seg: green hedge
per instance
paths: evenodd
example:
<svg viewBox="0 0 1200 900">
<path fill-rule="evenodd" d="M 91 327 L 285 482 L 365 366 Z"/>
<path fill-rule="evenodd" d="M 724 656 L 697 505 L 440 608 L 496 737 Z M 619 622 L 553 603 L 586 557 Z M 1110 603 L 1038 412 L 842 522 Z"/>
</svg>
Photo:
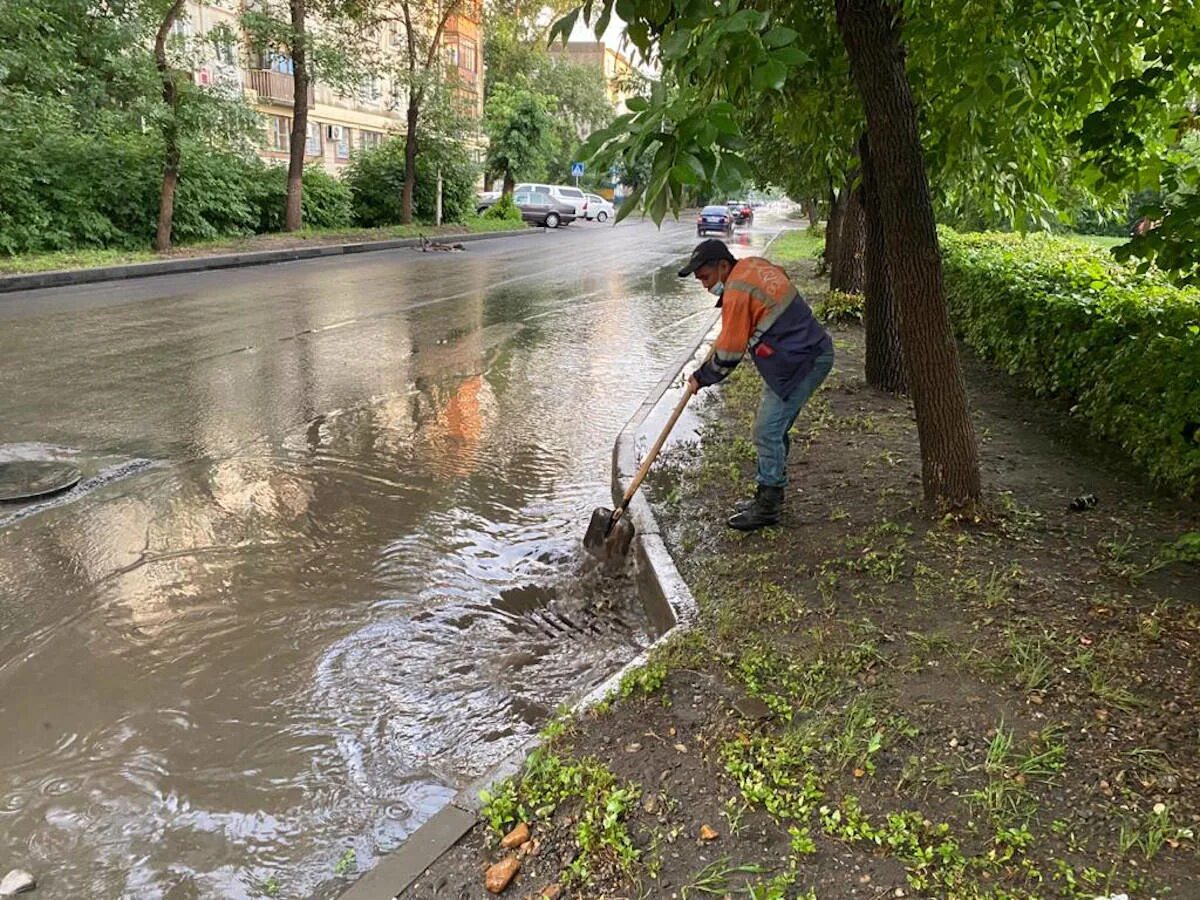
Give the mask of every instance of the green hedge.
<svg viewBox="0 0 1200 900">
<path fill-rule="evenodd" d="M 1052 237 L 997 234 L 959 235 L 945 228 L 941 235 L 948 300 L 956 326 L 968 344 L 1041 394 L 1065 397 L 1074 403 L 1073 412 L 1086 420 L 1097 435 L 1117 442 L 1160 484 L 1194 497 L 1200 490 L 1200 290 L 1174 288 L 1161 275 L 1141 275 L 1102 252 Z"/>
<path fill-rule="evenodd" d="M 478 168 L 471 162 L 464 144 L 460 141 L 425 135 L 419 138 L 414 191 L 414 220 L 429 223 L 435 220 L 438 171 L 442 176 L 442 222 L 464 222 L 474 211 Z M 402 193 L 405 174 L 405 139 L 395 136 L 374 148 L 357 153 L 345 173 L 344 182 L 351 190 L 355 222 L 367 228 L 398 224 L 402 221 Z"/>
<path fill-rule="evenodd" d="M 163 165 L 161 143 L 155 134 L 100 132 L 88 134 L 58 134 L 54 141 L 31 134 L 9 134 L 0 125 L 0 253 L 17 254 L 93 248 L 130 248 L 150 246 L 155 234 Z M 286 193 L 286 167 L 267 164 L 256 158 L 216 150 L 191 139 L 185 143 L 174 209 L 173 240 L 179 244 L 230 236 L 282 230 Z M 325 172 L 317 163 L 308 164 L 304 173 L 303 220 L 309 227 L 342 228 L 352 224 L 350 188 Z"/>
</svg>

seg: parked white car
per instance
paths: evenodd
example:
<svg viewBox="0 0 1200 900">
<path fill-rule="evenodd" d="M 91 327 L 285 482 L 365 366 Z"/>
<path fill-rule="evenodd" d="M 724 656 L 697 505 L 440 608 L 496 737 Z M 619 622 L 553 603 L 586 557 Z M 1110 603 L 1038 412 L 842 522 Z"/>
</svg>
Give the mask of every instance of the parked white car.
<svg viewBox="0 0 1200 900">
<path fill-rule="evenodd" d="M 588 201 L 583 191 L 575 187 L 563 185 L 557 185 L 524 183 L 516 185 L 515 190 L 535 192 L 547 194 L 558 201 L 574 205 L 576 218 L 584 218 L 587 214 Z"/>
<path fill-rule="evenodd" d="M 599 195 L 589 193 L 585 195 L 587 199 L 586 219 L 593 220 L 603 223 L 613 218 L 615 214 L 615 209 L 612 203 Z"/>
</svg>

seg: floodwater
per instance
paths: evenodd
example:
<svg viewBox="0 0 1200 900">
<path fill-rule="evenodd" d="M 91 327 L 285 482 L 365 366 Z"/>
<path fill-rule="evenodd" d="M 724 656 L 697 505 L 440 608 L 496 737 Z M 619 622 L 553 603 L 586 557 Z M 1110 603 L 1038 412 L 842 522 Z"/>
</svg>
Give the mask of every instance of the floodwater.
<svg viewBox="0 0 1200 900">
<path fill-rule="evenodd" d="M 629 581 L 590 568 L 578 545 L 592 507 L 609 503 L 610 454 L 616 435 L 649 390 L 713 320 L 711 297 L 674 273 L 696 240 L 689 226 L 575 224 L 568 230 L 472 243 L 464 253 L 395 252 L 0 296 L 0 458 L 68 459 L 85 474 L 73 491 L 41 503 L 0 506 L 0 874 L 18 865 L 38 875 L 40 897 L 308 897 L 340 872 L 362 872 L 540 725 L 562 703 L 611 672 L 652 638 Z"/>
</svg>

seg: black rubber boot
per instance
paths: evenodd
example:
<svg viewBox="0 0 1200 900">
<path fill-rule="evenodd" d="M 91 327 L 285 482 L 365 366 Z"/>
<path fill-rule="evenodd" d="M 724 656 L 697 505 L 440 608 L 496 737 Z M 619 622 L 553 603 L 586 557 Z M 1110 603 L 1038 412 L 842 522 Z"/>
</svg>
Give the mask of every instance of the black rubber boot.
<svg viewBox="0 0 1200 900">
<path fill-rule="evenodd" d="M 734 505 L 735 512 L 743 512 L 749 509 L 757 503 L 765 486 L 757 484 L 754 497 L 738 501 Z"/>
<path fill-rule="evenodd" d="M 753 530 L 778 523 L 782 508 L 784 492 L 782 487 L 760 486 L 758 495 L 748 508 L 731 517 L 727 523 L 730 527 L 744 531 Z"/>
</svg>

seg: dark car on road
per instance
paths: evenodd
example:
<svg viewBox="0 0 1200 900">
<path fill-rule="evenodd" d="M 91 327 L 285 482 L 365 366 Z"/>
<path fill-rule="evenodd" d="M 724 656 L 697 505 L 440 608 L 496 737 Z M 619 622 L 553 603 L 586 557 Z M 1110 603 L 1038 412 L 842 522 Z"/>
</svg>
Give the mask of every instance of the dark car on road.
<svg viewBox="0 0 1200 900">
<path fill-rule="evenodd" d="M 742 201 L 732 200 L 726 204 L 733 216 L 734 225 L 752 225 L 754 214 L 751 204 L 747 201 Z"/>
<path fill-rule="evenodd" d="M 513 193 L 512 200 L 521 212 L 523 220 L 531 224 L 555 229 L 561 224 L 570 224 L 576 217 L 574 204 L 559 201 L 549 195 L 539 192 L 519 191 Z M 477 207 L 477 213 L 484 213 L 496 200 L 483 200 Z"/>
<path fill-rule="evenodd" d="M 709 232 L 718 232 L 727 235 L 732 234 L 734 227 L 733 216 L 729 208 L 723 205 L 711 205 L 703 207 L 697 218 L 697 235 L 701 236 Z"/>
</svg>

